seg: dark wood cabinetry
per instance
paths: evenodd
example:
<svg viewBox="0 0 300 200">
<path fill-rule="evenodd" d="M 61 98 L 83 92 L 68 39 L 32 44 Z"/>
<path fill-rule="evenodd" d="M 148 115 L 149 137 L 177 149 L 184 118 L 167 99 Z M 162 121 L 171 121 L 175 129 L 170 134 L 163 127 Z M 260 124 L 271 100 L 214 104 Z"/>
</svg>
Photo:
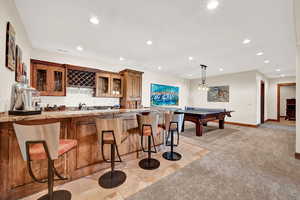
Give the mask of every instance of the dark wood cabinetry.
<svg viewBox="0 0 300 200">
<path fill-rule="evenodd" d="M 35 60 L 31 60 L 31 86 L 36 89 L 40 92 L 41 96 L 65 96 L 66 94 L 66 86 L 65 88 L 66 80 L 66 70 L 65 66 L 60 64 L 42 61 Z"/>
<path fill-rule="evenodd" d="M 286 102 L 286 119 L 291 120 L 296 120 L 296 99 L 287 99 Z"/>
<path fill-rule="evenodd" d="M 31 60 L 31 86 L 40 91 L 41 96 L 66 96 L 66 87 L 90 88 L 95 90 L 95 97 L 100 97 L 121 98 L 121 108 L 130 108 L 132 109 L 141 107 L 142 95 L 142 78 L 143 72 L 127 69 L 124 70 L 119 73 L 90 68 L 75 66 L 67 64 L 61 64 L 36 60 Z"/>
<path fill-rule="evenodd" d="M 142 78 L 143 72 L 132 70 L 127 69 L 120 72 L 121 76 L 122 75 L 124 82 L 124 92 L 123 97 L 121 100 L 121 107 L 123 108 L 132 109 L 139 108 L 141 107 L 142 95 Z"/>
</svg>

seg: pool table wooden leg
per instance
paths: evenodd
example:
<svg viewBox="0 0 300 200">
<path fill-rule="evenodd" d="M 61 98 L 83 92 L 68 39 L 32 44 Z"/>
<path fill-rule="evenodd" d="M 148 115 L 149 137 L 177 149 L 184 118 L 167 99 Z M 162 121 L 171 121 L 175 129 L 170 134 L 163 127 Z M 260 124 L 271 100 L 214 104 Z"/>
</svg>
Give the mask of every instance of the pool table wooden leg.
<svg viewBox="0 0 300 200">
<path fill-rule="evenodd" d="M 196 136 L 202 136 L 203 134 L 203 125 L 200 121 L 196 123 Z"/>
<path fill-rule="evenodd" d="M 224 118 L 223 120 L 219 120 L 219 129 L 224 129 Z"/>
</svg>

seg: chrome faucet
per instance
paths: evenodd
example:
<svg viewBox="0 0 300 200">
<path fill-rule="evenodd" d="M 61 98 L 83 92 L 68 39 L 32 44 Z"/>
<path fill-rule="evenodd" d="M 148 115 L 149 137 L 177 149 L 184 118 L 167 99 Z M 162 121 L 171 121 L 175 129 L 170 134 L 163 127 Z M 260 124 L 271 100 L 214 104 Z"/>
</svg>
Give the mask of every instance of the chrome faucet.
<svg viewBox="0 0 300 200">
<path fill-rule="evenodd" d="M 84 103 L 79 103 L 78 109 L 80 110 L 84 110 L 84 107 L 87 105 Z"/>
</svg>

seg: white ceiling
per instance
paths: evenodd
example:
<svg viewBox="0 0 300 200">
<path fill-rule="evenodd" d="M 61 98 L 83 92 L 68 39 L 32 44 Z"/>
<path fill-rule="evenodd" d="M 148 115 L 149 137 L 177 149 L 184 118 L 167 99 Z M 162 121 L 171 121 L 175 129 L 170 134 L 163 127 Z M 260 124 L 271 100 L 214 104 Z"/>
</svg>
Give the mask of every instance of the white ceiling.
<svg viewBox="0 0 300 200">
<path fill-rule="evenodd" d="M 35 0 L 15 0 L 18 9 L 30 39 L 34 48 L 56 51 L 60 49 L 68 50 L 68 54 L 78 55 L 94 59 L 98 59 L 102 57 L 110 58 L 121 65 L 133 65 L 137 68 L 158 71 L 158 66 L 162 66 L 162 71 L 186 78 L 195 78 L 200 76 L 200 69 L 199 64 L 205 64 L 209 66 L 207 75 L 214 75 L 244 71 L 256 69 L 270 77 L 278 76 L 283 73 L 287 76 L 295 75 L 296 58 L 295 35 L 293 13 L 293 0 L 219 0 L 220 4 L 216 10 L 211 11 L 206 9 L 207 0 L 123 0 L 53 0 L 49 1 Z M 90 16 L 97 16 L 100 20 L 100 25 L 93 25 L 89 23 Z M 251 43 L 247 45 L 241 43 L 246 38 L 251 39 Z M 80 53 L 75 49 L 80 44 L 85 50 Z M 154 45 L 148 46 L 146 40 L 152 40 Z M 263 56 L 257 56 L 256 53 L 261 51 L 265 52 Z M 126 61 L 119 61 L 120 56 L 124 57 Z M 271 60 L 269 64 L 263 63 L 266 59 Z M 188 60 L 189 56 L 195 57 L 193 61 Z M 281 72 L 275 72 L 277 68 L 281 68 Z M 223 68 L 224 72 L 220 72 L 219 68 Z"/>
</svg>

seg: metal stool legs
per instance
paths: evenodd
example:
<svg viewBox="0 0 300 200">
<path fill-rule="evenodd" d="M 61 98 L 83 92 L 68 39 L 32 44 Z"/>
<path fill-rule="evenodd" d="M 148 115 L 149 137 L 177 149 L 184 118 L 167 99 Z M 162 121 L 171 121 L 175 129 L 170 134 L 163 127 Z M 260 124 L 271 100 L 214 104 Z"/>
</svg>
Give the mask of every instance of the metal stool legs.
<svg viewBox="0 0 300 200">
<path fill-rule="evenodd" d="M 163 156 L 166 159 L 172 161 L 176 161 L 180 160 L 182 156 L 180 156 L 182 155 L 176 152 L 174 152 L 174 131 L 173 128 L 171 131 L 169 127 L 169 131 L 171 132 L 171 151 L 163 153 L 162 157 Z M 170 126 L 171 127 L 172 124 L 176 124 L 177 125 L 176 129 L 177 133 L 179 133 L 178 128 L 178 122 L 172 122 L 171 121 Z M 179 134 L 178 135 L 179 137 Z"/>
<path fill-rule="evenodd" d="M 55 167 L 54 166 L 54 162 L 50 157 L 49 151 L 47 145 L 44 141 L 36 141 L 32 142 L 26 142 L 26 153 L 28 158 L 29 158 L 27 162 L 28 167 L 30 176 L 32 177 L 34 181 L 41 183 L 45 183 L 48 182 L 48 194 L 45 195 L 37 199 L 40 200 L 71 200 L 71 196 L 72 196 L 70 192 L 65 190 L 61 190 L 53 191 L 54 183 L 55 180 L 67 180 L 67 178 L 62 177 L 57 171 Z M 42 143 L 44 147 L 48 160 L 48 175 L 47 179 L 43 180 L 41 180 L 37 179 L 35 175 L 33 173 L 31 166 L 31 161 L 29 152 L 29 148 L 31 144 L 36 144 L 38 143 Z M 58 178 L 59 179 L 54 179 L 55 174 Z"/>
<path fill-rule="evenodd" d="M 156 149 L 153 134 L 152 130 L 152 126 L 150 125 L 143 125 L 141 140 L 141 144 L 143 152 L 147 152 L 148 153 L 148 157 L 144 159 L 139 162 L 139 166 L 143 169 L 148 170 L 153 170 L 159 168 L 160 164 L 160 162 L 156 159 L 151 158 L 151 154 L 152 152 L 155 153 L 157 152 Z M 148 149 L 149 150 L 145 151 L 143 145 L 143 141 L 144 127 L 148 127 L 146 126 L 150 127 L 151 131 L 151 136 L 147 136 L 148 138 Z M 152 151 L 151 148 L 151 138 L 153 141 L 155 151 Z"/>
<path fill-rule="evenodd" d="M 105 159 L 103 151 L 104 142 L 103 139 L 103 134 L 108 133 L 114 134 L 113 135 L 114 139 L 114 143 L 111 144 L 111 161 L 110 159 L 111 167 L 111 171 L 108 172 L 104 174 L 99 178 L 98 182 L 101 187 L 106 188 L 112 188 L 117 187 L 123 184 L 126 180 L 126 175 L 124 172 L 117 170 L 115 170 L 115 162 L 121 162 L 121 160 L 115 138 L 114 133 L 113 131 L 104 131 L 103 130 L 101 139 L 102 144 L 101 144 L 103 160 L 106 162 L 110 162 Z M 118 158 L 119 156 L 119 161 L 115 161 L 115 150 L 117 150 Z"/>
</svg>

